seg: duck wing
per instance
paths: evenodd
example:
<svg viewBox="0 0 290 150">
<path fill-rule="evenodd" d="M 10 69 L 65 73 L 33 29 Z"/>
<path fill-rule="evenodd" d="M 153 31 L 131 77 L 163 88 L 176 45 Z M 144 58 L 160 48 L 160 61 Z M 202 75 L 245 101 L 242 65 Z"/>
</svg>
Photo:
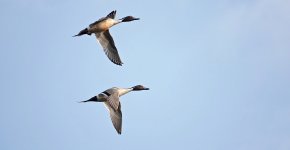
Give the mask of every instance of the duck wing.
<svg viewBox="0 0 290 150">
<path fill-rule="evenodd" d="M 119 102 L 118 106 L 119 106 L 117 110 L 114 110 L 111 106 L 109 102 L 104 102 L 104 103 L 106 107 L 109 111 L 110 117 L 114 127 L 118 133 L 119 134 L 121 134 L 122 128 L 122 116 L 121 107 L 121 103 Z"/>
<path fill-rule="evenodd" d="M 107 95 L 109 97 L 105 98 L 107 99 L 106 102 L 108 102 L 109 106 L 115 111 L 117 111 L 120 103 L 119 99 L 118 90 L 113 88 L 109 89 L 105 90 L 107 91 L 101 92 Z"/>
<path fill-rule="evenodd" d="M 116 10 L 115 10 L 111 12 L 105 17 L 103 17 L 93 23 L 90 24 L 89 27 L 92 27 L 100 22 L 101 22 L 107 19 L 108 18 L 114 19 L 116 15 Z"/>
<path fill-rule="evenodd" d="M 115 10 L 111 12 L 105 17 L 110 18 L 114 19 L 116 15 L 116 10 Z"/>
<path fill-rule="evenodd" d="M 104 51 L 107 56 L 114 64 L 122 66 L 121 65 L 123 64 L 121 60 L 116 47 L 113 39 L 109 32 L 109 30 L 107 30 L 99 33 L 95 33 L 97 39 L 103 48 Z"/>
</svg>

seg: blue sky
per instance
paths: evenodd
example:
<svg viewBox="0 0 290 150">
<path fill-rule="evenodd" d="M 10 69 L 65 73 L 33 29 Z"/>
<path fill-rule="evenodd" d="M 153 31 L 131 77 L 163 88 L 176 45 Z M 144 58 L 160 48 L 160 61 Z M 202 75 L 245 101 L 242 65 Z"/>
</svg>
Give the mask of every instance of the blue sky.
<svg viewBox="0 0 290 150">
<path fill-rule="evenodd" d="M 217 150 L 290 150 L 290 143 L 290 91 L 290 15 L 290 2 L 286 0 L 269 0 L 237 1 L 223 0 L 213 2 L 208 0 L 198 1 L 193 0 L 165 1 L 93 0 L 76 1 L 38 0 L 0 0 L 1 31 L 0 58 L 1 75 L 0 82 L 1 99 L 0 112 L 0 149 L 11 150 L 35 150 L 68 149 L 72 150 L 87 149 L 147 149 L 165 149 L 169 150 L 180 149 Z M 118 18 L 130 15 L 142 18 L 141 20 L 115 26 L 110 30 L 124 64 L 121 68 L 111 63 L 106 57 L 94 36 L 70 37 L 91 23 L 116 9 Z M 123 132 L 121 136 L 117 134 L 112 125 L 107 112 L 103 105 L 98 103 L 82 104 L 76 102 L 89 98 L 102 91 L 113 86 L 130 87 L 141 83 L 150 88 L 150 91 L 133 92 L 121 98 L 123 115 Z"/>
</svg>

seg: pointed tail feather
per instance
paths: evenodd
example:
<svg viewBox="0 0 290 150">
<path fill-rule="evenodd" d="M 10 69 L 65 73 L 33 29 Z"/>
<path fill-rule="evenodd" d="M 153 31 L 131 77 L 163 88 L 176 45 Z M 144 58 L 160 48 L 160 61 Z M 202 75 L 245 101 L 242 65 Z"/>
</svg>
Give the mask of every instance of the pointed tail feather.
<svg viewBox="0 0 290 150">
<path fill-rule="evenodd" d="M 98 96 L 95 96 L 87 100 L 81 101 L 79 103 L 92 102 L 100 102 L 97 97 Z"/>
<path fill-rule="evenodd" d="M 90 35 L 87 28 L 86 28 L 82 30 L 78 33 L 78 34 L 73 36 L 73 37 L 80 36 L 86 34 Z"/>
</svg>

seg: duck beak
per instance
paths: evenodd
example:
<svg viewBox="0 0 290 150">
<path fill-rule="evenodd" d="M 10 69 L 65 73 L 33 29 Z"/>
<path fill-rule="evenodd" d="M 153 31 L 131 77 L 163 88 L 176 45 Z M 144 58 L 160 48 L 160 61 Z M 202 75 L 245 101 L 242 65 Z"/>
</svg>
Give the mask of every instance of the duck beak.
<svg viewBox="0 0 290 150">
<path fill-rule="evenodd" d="M 133 18 L 133 20 L 140 20 L 140 18 Z"/>
<path fill-rule="evenodd" d="M 149 90 L 149 88 L 144 88 L 144 90 Z"/>
</svg>

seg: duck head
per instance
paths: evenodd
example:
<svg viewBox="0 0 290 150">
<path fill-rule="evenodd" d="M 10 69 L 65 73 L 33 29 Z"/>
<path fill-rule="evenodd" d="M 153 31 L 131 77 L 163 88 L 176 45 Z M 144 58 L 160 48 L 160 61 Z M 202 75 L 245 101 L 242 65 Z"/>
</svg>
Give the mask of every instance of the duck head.
<svg viewBox="0 0 290 150">
<path fill-rule="evenodd" d="M 149 90 L 149 88 L 147 88 L 142 85 L 137 85 L 131 88 L 133 88 L 133 91 L 138 91 L 145 90 Z"/>
<path fill-rule="evenodd" d="M 123 22 L 128 22 L 136 20 L 139 20 L 141 18 L 136 18 L 132 16 L 127 16 L 125 17 L 121 19 L 119 19 Z"/>
</svg>

